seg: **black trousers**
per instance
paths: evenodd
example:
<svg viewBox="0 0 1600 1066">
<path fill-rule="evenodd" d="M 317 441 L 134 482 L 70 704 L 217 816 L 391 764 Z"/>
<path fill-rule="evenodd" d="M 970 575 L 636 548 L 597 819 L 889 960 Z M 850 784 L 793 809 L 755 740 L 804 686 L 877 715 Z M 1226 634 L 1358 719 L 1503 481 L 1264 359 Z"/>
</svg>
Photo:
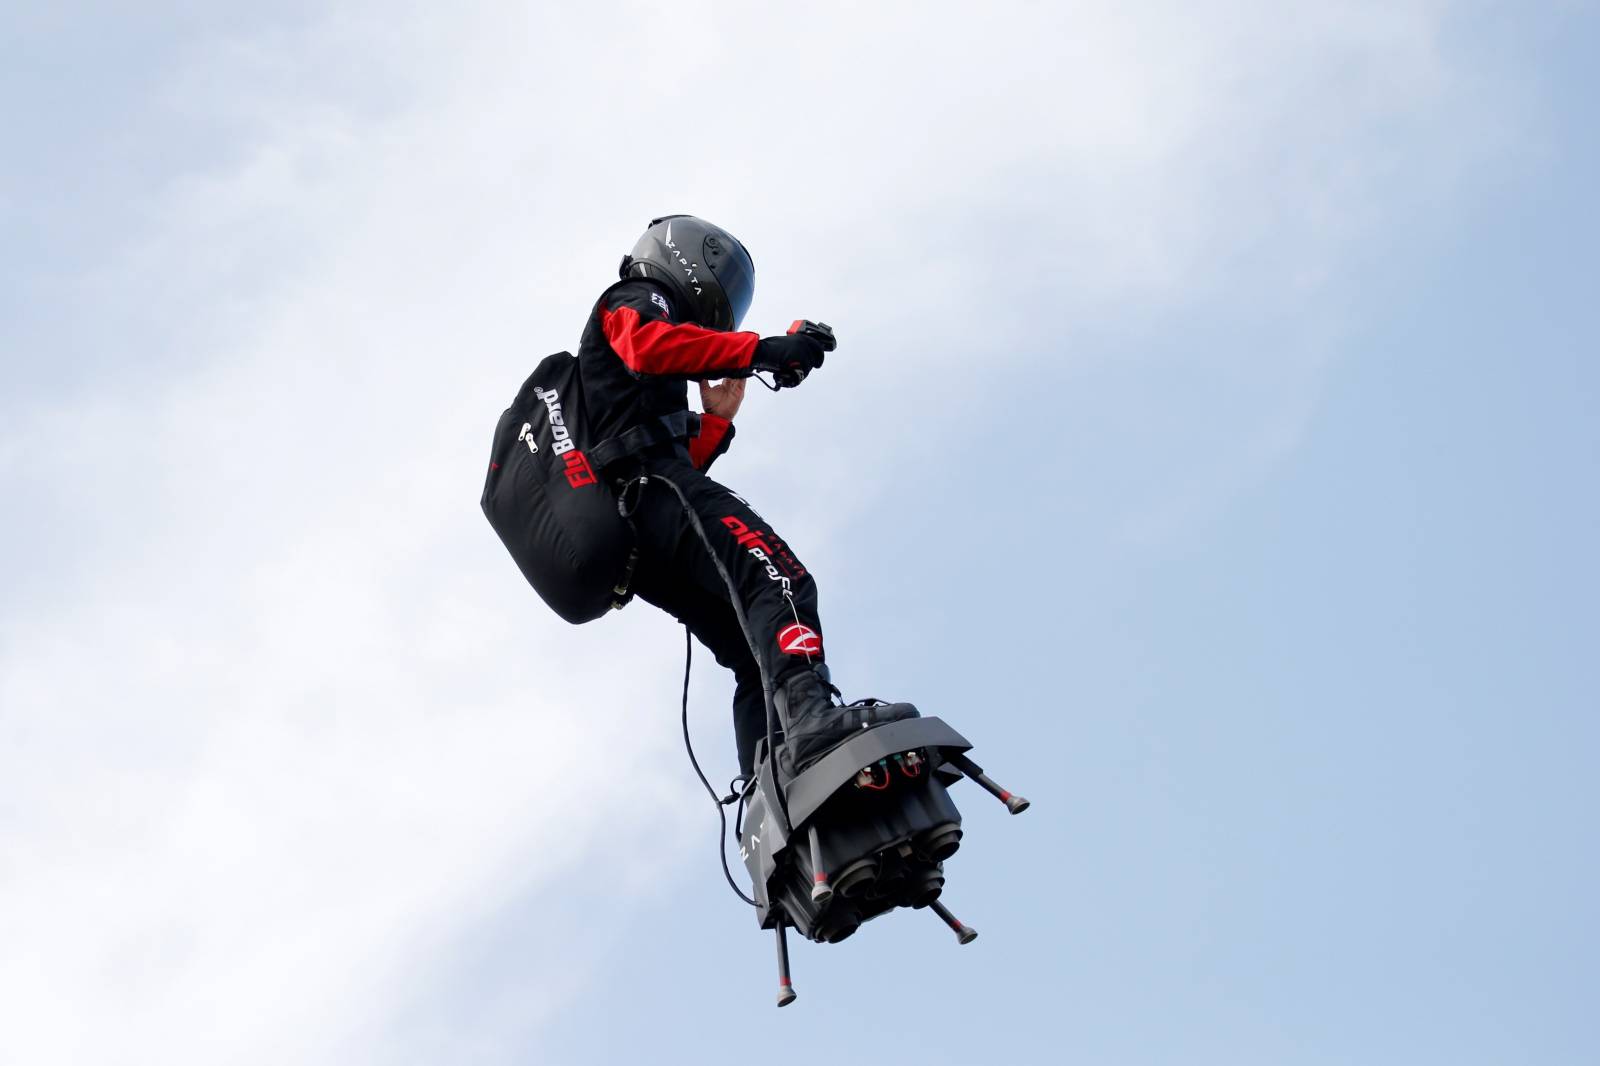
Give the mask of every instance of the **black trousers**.
<svg viewBox="0 0 1600 1066">
<path fill-rule="evenodd" d="M 766 734 L 766 711 L 757 654 L 775 683 L 796 668 L 824 662 L 815 581 L 789 547 L 742 498 L 695 468 L 681 449 L 660 448 L 639 456 L 637 469 L 650 479 L 628 491 L 640 554 L 632 582 L 636 596 L 675 615 L 735 678 L 734 727 L 741 773 L 752 774 L 756 742 Z M 654 483 L 657 478 L 670 479 L 682 492 L 705 532 L 711 548 L 727 570 L 751 628 L 748 641 L 734 612 L 729 589 L 685 511 L 684 503 L 669 485 Z"/>
</svg>

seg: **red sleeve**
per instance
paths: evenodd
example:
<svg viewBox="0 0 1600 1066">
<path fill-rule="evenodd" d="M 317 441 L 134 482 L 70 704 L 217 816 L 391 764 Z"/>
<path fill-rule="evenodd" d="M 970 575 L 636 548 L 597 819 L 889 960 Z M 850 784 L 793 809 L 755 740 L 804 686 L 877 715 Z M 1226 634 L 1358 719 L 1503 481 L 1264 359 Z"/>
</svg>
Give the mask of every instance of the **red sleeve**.
<svg viewBox="0 0 1600 1066">
<path fill-rule="evenodd" d="M 689 439 L 690 458 L 694 466 L 701 471 L 707 470 L 713 460 L 726 451 L 733 435 L 733 427 L 730 421 L 722 417 L 709 414 L 701 414 L 699 433 Z"/>
<path fill-rule="evenodd" d="M 674 323 L 663 318 L 644 320 L 636 308 L 623 305 L 600 310 L 603 329 L 608 342 L 631 372 L 637 375 L 692 377 L 724 376 L 748 371 L 759 337 L 757 333 L 738 333 L 710 330 L 691 323 Z"/>
</svg>

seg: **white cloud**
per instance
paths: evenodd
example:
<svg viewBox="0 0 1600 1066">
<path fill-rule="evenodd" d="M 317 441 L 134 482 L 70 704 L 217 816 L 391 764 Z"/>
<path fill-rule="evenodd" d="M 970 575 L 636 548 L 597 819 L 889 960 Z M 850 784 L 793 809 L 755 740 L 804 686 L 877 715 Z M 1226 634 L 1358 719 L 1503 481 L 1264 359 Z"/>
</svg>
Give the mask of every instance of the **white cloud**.
<svg viewBox="0 0 1600 1066">
<path fill-rule="evenodd" d="M 834 319 L 846 341 L 832 372 L 780 403 L 757 398 L 736 461 L 776 501 L 829 486 L 836 514 L 860 504 L 838 487 L 853 461 L 843 438 L 815 430 L 878 411 L 909 420 L 976 348 L 1002 367 L 1039 355 L 1039 316 L 1156 315 L 1205 301 L 1305 308 L 1341 269 L 1343 248 L 1384 217 L 1384 183 L 1452 165 L 1472 144 L 1452 123 L 1459 75 L 1441 58 L 1439 4 L 1359 4 L 1283 17 L 1277 4 L 1081 4 L 990 8 L 826 5 L 789 16 L 715 4 L 437 15 L 355 11 L 259 41 L 206 42 L 167 84 L 171 129 L 210 129 L 216 152 L 171 181 L 154 238 L 109 252 L 87 299 L 142 305 L 117 371 L 0 431 L 4 483 L 22 500 L 19 543 L 48 544 L 57 531 L 27 526 L 29 513 L 96 530 L 1 614 L 0 998 L 12 1005 L 0 1056 L 18 1061 L 320 1061 L 361 1026 L 382 1028 L 393 992 L 444 942 L 588 855 L 591 840 L 641 804 L 595 791 L 603 770 L 659 804 L 666 839 L 643 844 L 652 863 L 706 818 L 673 749 L 676 640 L 644 607 L 580 631 L 546 618 L 474 510 L 492 419 L 536 355 L 573 342 L 584 311 L 640 224 L 660 210 L 700 211 L 724 221 L 753 246 L 763 282 L 751 325 L 771 331 L 801 313 Z M 1275 411 L 1307 409 L 1315 375 L 1286 374 L 1295 391 L 1263 403 L 1264 443 L 1222 448 L 1142 529 L 1178 528 L 1286 448 L 1298 431 Z M 829 516 L 798 514 L 789 537 L 824 552 Z M 911 454 L 907 429 L 882 441 L 885 468 Z M 783 441 L 808 440 L 809 467 L 786 468 Z"/>
</svg>

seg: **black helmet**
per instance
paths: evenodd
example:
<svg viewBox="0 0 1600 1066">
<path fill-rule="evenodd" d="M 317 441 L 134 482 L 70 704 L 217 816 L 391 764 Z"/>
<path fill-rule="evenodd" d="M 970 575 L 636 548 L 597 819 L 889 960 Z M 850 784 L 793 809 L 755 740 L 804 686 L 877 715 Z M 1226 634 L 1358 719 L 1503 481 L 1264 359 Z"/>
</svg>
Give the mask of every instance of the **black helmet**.
<svg viewBox="0 0 1600 1066">
<path fill-rule="evenodd" d="M 701 326 L 718 330 L 737 330 L 752 300 L 754 285 L 754 265 L 744 246 L 727 231 L 694 216 L 680 214 L 654 218 L 629 255 L 623 257 L 619 271 L 621 278 L 641 277 L 665 283 L 689 309 L 688 317 Z"/>
</svg>

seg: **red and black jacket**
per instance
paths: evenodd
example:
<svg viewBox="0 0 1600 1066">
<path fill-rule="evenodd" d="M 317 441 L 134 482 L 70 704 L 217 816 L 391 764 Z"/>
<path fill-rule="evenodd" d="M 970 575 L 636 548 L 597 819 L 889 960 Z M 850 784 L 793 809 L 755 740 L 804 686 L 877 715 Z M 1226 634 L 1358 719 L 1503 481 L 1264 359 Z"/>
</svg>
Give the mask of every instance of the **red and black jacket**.
<svg viewBox="0 0 1600 1066">
<path fill-rule="evenodd" d="M 614 284 L 601 295 L 590 315 L 578 351 L 586 407 L 597 439 L 616 438 L 636 427 L 660 423 L 663 417 L 688 412 L 688 381 L 749 376 L 759 334 L 714 331 L 681 319 L 675 298 L 662 284 L 632 277 Z M 730 421 L 713 415 L 690 416 L 687 443 L 693 464 L 703 471 L 728 448 L 735 431 Z"/>
</svg>

